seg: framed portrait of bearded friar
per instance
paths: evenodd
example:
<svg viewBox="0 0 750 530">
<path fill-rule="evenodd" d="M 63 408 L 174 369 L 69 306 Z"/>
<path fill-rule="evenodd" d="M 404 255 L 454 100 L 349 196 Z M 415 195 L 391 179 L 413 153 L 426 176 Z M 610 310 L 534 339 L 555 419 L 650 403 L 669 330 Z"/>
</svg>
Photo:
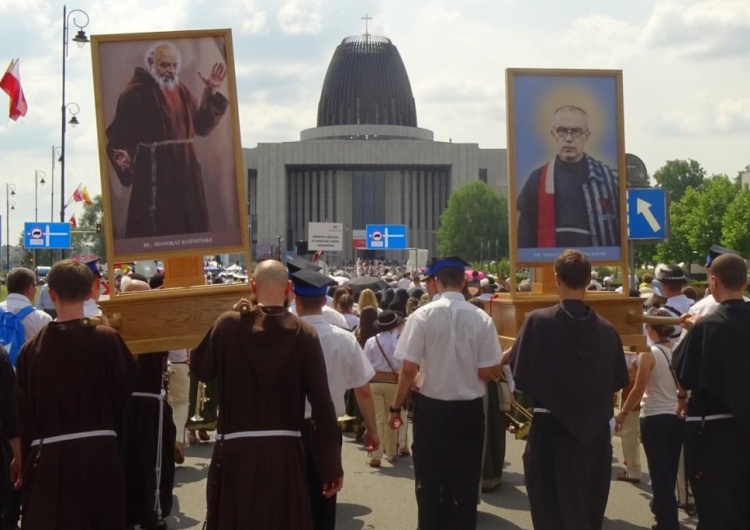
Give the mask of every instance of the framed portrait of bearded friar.
<svg viewBox="0 0 750 530">
<path fill-rule="evenodd" d="M 151 258 L 170 258 L 230 253 L 249 253 L 245 191 L 239 129 L 238 104 L 231 33 L 229 29 L 178 32 L 100 35 L 91 37 L 99 140 L 99 153 L 103 195 L 104 225 L 108 259 L 117 262 Z"/>
<path fill-rule="evenodd" d="M 622 72 L 614 70 L 507 69 L 506 77 L 511 263 L 513 267 L 541 266 L 552 263 L 564 249 L 575 248 L 586 253 L 593 264 L 627 266 L 627 235 L 625 157 L 623 118 Z"/>
</svg>

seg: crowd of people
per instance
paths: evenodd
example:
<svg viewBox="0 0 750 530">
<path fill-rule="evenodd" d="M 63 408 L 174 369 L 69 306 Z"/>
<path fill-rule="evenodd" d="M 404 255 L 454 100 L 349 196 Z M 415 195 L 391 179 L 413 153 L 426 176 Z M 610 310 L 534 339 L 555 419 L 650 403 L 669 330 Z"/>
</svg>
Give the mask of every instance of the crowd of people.
<svg viewBox="0 0 750 530">
<path fill-rule="evenodd" d="M 747 284 L 747 263 L 733 251 L 712 246 L 707 265 L 710 292 L 698 302 L 683 292 L 688 280 L 679 266 L 659 266 L 634 295 L 644 297 L 649 349 L 638 354 L 626 351 L 616 329 L 585 302 L 595 278 L 588 257 L 577 249 L 563 252 L 553 264 L 559 304 L 527 314 L 513 347 L 503 352 L 482 300 L 502 290 L 501 282 L 467 272 L 467 263 L 457 257 L 437 258 L 415 273 L 370 268 L 385 284 L 372 288 L 337 282 L 303 259 L 260 262 L 250 278 L 250 295 L 216 320 L 195 349 L 133 355 L 96 305 L 102 275 L 96 262 L 59 261 L 49 273 L 46 292 L 53 309 L 26 309 L 39 297 L 33 271 L 14 268 L 7 277 L 8 296 L 0 312 L 15 314 L 24 327 L 25 345 L 0 350 L 0 439 L 2 443 L 2 530 L 22 529 L 163 529 L 173 506 L 175 467 L 183 462 L 188 445 L 216 438 L 206 486 L 206 528 L 333 529 L 336 523 L 336 496 L 344 485 L 341 450 L 344 428 L 349 425 L 368 451 L 366 465 L 376 469 L 406 457 L 413 458 L 419 529 L 474 529 L 480 493 L 501 485 L 507 416 L 498 406 L 499 380 L 523 394 L 534 415 L 522 460 L 534 529 L 598 529 L 602 526 L 611 480 L 613 431 L 620 431 L 627 468 L 616 480 L 641 482 L 639 437 L 643 444 L 651 480 L 655 529 L 678 529 L 678 507 L 697 510 L 700 528 L 747 528 L 750 523 L 750 411 L 743 384 L 750 375 L 750 308 L 742 294 Z M 147 278 L 131 274 L 117 286 L 126 297 L 162 287 L 163 275 Z M 612 397 L 623 389 L 619 411 L 613 415 Z"/>
</svg>

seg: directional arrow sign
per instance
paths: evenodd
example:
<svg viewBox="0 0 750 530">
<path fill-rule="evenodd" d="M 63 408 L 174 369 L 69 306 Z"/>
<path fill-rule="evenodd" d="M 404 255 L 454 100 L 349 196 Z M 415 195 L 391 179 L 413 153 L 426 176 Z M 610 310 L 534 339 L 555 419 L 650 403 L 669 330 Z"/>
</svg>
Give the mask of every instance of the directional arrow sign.
<svg viewBox="0 0 750 530">
<path fill-rule="evenodd" d="M 629 189 L 627 198 L 628 212 L 628 239 L 642 239 L 663 240 L 666 236 L 666 204 L 665 193 L 663 189 L 646 188 L 648 189 Z"/>
<path fill-rule="evenodd" d="M 650 203 L 640 198 L 636 198 L 637 208 L 637 214 L 644 216 L 647 222 L 651 228 L 653 232 L 657 232 L 660 230 L 661 226 L 658 221 L 655 217 L 651 210 L 652 206 Z"/>
</svg>

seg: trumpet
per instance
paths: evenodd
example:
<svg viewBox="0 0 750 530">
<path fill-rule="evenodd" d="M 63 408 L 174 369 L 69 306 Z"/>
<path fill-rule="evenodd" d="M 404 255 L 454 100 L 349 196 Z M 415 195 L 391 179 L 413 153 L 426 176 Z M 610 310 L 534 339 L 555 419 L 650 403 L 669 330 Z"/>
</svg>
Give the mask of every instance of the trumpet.
<svg viewBox="0 0 750 530">
<path fill-rule="evenodd" d="M 202 413 L 206 402 L 210 399 L 206 395 L 206 383 L 202 382 L 198 382 L 196 401 L 194 409 L 194 415 L 190 419 L 191 422 L 200 422 L 204 420 Z"/>
<path fill-rule="evenodd" d="M 518 413 L 526 419 L 526 421 L 520 421 L 514 417 L 509 413 L 505 414 L 510 421 L 515 430 L 515 440 L 523 440 L 527 438 L 533 419 L 533 413 L 513 400 L 512 406 Z"/>
</svg>

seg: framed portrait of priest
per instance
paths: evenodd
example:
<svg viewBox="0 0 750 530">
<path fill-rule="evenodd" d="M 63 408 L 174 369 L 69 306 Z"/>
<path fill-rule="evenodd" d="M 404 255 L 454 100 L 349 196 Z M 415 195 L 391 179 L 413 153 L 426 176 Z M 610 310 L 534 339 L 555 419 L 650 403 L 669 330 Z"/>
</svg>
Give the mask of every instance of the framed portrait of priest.
<svg viewBox="0 0 750 530">
<path fill-rule="evenodd" d="M 178 32 L 100 35 L 91 37 L 99 142 L 100 173 L 102 180 L 105 237 L 110 261 L 128 261 L 153 257 L 165 258 L 247 252 L 248 239 L 237 99 L 231 30 L 222 29 Z"/>
<path fill-rule="evenodd" d="M 508 69 L 506 75 L 508 145 L 511 260 L 518 266 L 549 264 L 565 249 L 576 248 L 586 253 L 593 263 L 622 264 L 626 259 L 627 230 L 625 212 L 625 155 L 623 133 L 622 76 L 620 71 Z"/>
</svg>

